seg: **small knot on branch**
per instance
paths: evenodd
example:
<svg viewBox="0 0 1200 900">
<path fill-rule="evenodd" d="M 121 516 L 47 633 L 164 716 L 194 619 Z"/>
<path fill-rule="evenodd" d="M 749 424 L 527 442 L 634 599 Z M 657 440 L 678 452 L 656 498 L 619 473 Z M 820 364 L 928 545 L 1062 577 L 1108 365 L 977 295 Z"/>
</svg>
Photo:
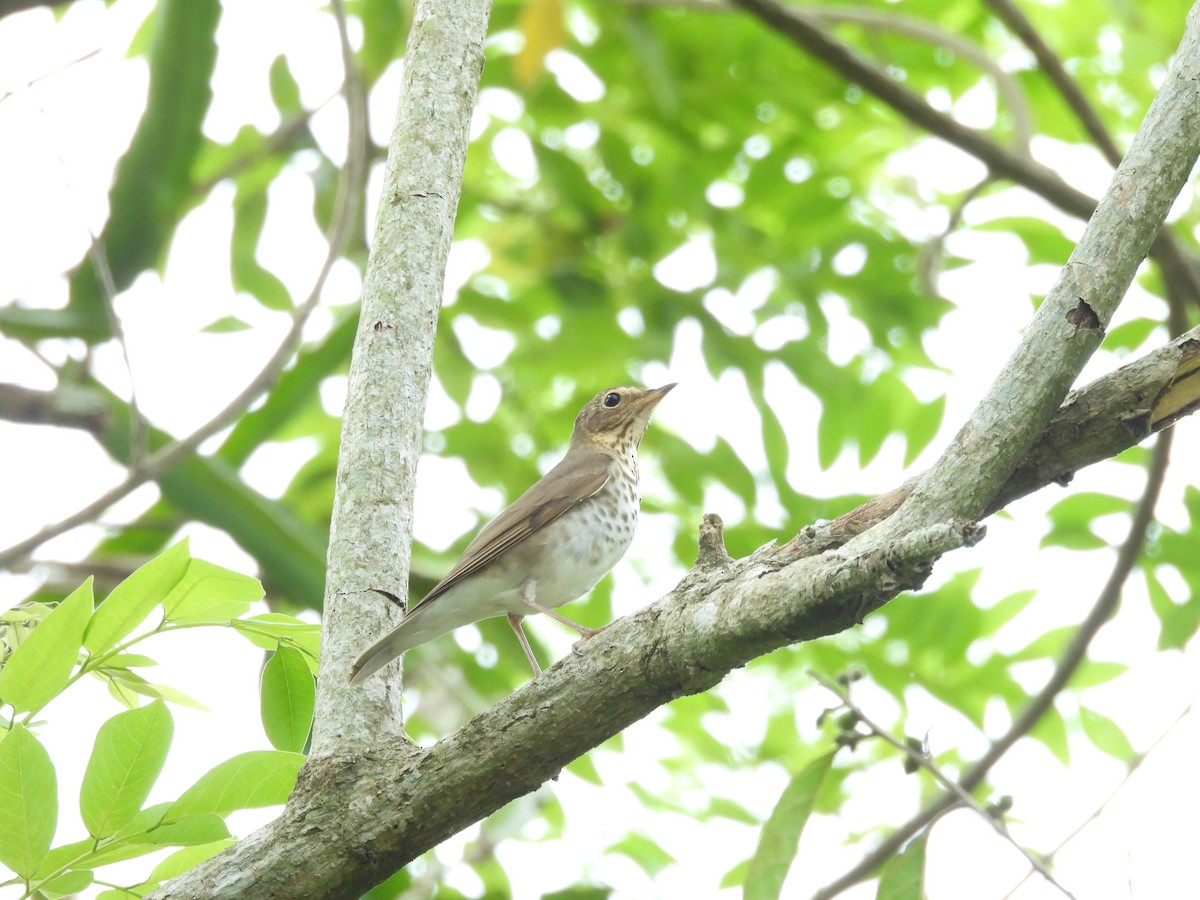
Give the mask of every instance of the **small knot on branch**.
<svg viewBox="0 0 1200 900">
<path fill-rule="evenodd" d="M 698 569 L 727 566 L 733 561 L 724 546 L 723 521 L 719 515 L 709 513 L 704 515 L 702 522 L 699 527 L 699 534 L 698 553 L 694 568 Z"/>
</svg>

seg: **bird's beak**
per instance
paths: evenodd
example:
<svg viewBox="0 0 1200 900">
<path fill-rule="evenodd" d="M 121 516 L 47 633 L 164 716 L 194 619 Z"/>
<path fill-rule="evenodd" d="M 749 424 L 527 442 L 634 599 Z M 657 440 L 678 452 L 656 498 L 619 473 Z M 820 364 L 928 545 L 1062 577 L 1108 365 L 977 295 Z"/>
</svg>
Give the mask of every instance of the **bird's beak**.
<svg viewBox="0 0 1200 900">
<path fill-rule="evenodd" d="M 643 398 L 643 402 L 647 408 L 653 409 L 673 388 L 677 386 L 677 383 L 671 383 L 651 390 L 646 393 Z"/>
</svg>

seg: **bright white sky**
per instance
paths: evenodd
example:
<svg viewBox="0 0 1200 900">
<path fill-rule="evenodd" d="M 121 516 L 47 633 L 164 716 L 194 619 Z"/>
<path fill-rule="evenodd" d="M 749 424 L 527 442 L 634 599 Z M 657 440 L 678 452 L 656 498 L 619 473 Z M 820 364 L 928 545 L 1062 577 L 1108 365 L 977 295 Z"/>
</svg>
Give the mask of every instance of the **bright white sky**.
<svg viewBox="0 0 1200 900">
<path fill-rule="evenodd" d="M 144 102 L 146 67 L 123 54 L 152 2 L 119 0 L 109 10 L 99 3 L 72 3 L 59 23 L 41 9 L 0 20 L 0 97 L 0 190 L 0 301 L 54 307 L 66 302 L 64 272 L 85 252 L 88 228 L 102 229 L 113 165 L 126 146 Z M 286 318 L 233 293 L 227 276 L 231 191 L 219 187 L 182 227 L 163 278 L 145 277 L 119 299 L 141 406 L 155 424 L 183 436 L 223 407 L 261 365 L 287 326 Z M 679 861 L 652 881 L 626 857 L 596 853 L 645 817 L 635 796 L 623 787 L 596 788 L 566 774 L 551 787 L 568 816 L 565 839 L 506 842 L 499 853 L 519 897 L 535 896 L 586 876 L 614 887 L 619 898 L 710 896 L 726 869 L 750 855 L 757 831 L 744 825 L 679 815 L 650 821 L 646 831 Z M 1177 727 L 1101 819 L 1057 859 L 1063 884 L 1090 898 L 1165 897 L 1194 896 L 1191 860 L 1197 833 L 1190 807 L 1200 791 L 1194 760 L 1200 747 L 1200 726 L 1193 715 Z M 951 376 L 926 375 L 913 387 L 926 397 L 948 394 L 947 425 L 932 447 L 942 448 L 1006 358 L 1030 312 L 1028 294 L 1044 292 L 1056 274 L 1050 267 L 1028 268 L 1019 242 L 988 234 L 957 234 L 951 249 L 975 262 L 942 277 L 945 294 L 961 303 L 926 345 Z M 315 1 L 262 0 L 226 6 L 208 134 L 224 141 L 247 121 L 266 131 L 278 124 L 263 74 L 274 55 L 287 52 L 308 106 L 333 98 L 340 80 L 334 26 Z M 174 710 L 176 743 L 150 802 L 173 798 L 211 765 L 237 752 L 266 746 L 252 691 L 262 657 L 230 633 L 174 635 L 146 651 L 164 661 L 155 678 L 187 691 L 215 711 Z M 935 580 L 983 564 L 980 596 L 993 600 L 1039 585 L 1042 613 L 1000 634 L 1000 645 L 1013 650 L 1050 625 L 1079 622 L 1093 601 L 1113 556 L 1037 549 L 1044 509 L 1064 494 L 1053 488 L 1012 507 L 1013 519 L 992 518 L 986 542 L 942 561 Z M 0 496 L 8 513 L 0 521 L 1 546 L 75 510 L 118 479 L 121 471 L 83 434 L 0 424 Z M 1087 704 L 1121 722 L 1137 750 L 1145 750 L 1193 698 L 1199 667 L 1195 653 L 1155 655 L 1156 625 L 1137 577 L 1133 578 L 1120 617 L 1096 642 L 1092 656 L 1132 665 L 1127 677 L 1088 692 Z M 996 769 L 996 781 L 1016 797 L 1014 833 L 1033 847 L 1050 848 L 1089 816 L 1121 777 L 1121 767 L 1075 738 L 1071 768 L 1063 769 L 1036 743 L 1025 741 Z M 646 367 L 645 383 L 680 382 L 653 426 L 674 430 L 703 448 L 721 433 L 751 465 L 765 465 L 754 406 L 740 377 L 711 378 L 700 359 L 698 325 L 682 324 L 672 359 Z M 913 783 L 882 767 L 854 779 L 845 817 L 809 828 L 787 895 L 800 897 L 844 871 L 858 855 L 840 846 L 844 834 L 908 816 Z M 850 454 L 822 472 L 808 425 L 820 410 L 814 397 L 781 368 L 769 373 L 766 402 L 790 410 L 791 480 L 820 494 L 883 491 L 903 479 L 903 447 L 890 444 L 865 471 Z M 934 832 L 931 898 L 999 897 L 1023 870 L 1020 860 L 969 813 L 955 813 L 955 825 Z M 260 259 L 299 297 L 311 286 L 325 244 L 310 220 L 311 192 L 302 159 L 274 189 Z M 82 837 L 75 799 L 93 734 L 118 709 L 99 685 L 84 685 L 51 707 L 42 735 L 59 769 L 61 842 Z M 425 459 L 415 509 L 419 539 L 441 548 L 475 521 L 474 506 L 498 511 L 504 498 L 469 484 L 460 461 Z M 685 523 L 647 515 L 629 557 L 615 572 L 617 609 L 630 612 L 671 588 L 679 576 L 653 549 Z M 627 731 L 623 753 L 595 752 L 596 766 L 611 786 L 634 780 L 652 792 L 669 783 L 659 760 L 675 742 L 652 718 Z M 766 723 L 762 699 L 773 687 L 753 670 L 734 673 L 720 689 L 737 714 L 710 719 L 712 732 L 735 746 L 752 744 Z M 927 190 L 973 184 L 979 167 L 944 145 L 922 140 L 894 164 Z M 765 763 L 752 775 L 716 769 L 697 772 L 700 784 L 735 794 L 765 817 L 787 778 L 781 767 Z M 910 731 L 974 758 L 982 741 L 916 690 L 910 698 Z M 655 266 L 660 282 L 680 290 L 707 287 L 715 276 L 711 246 L 696 238 Z M 276 495 L 312 450 L 303 441 L 273 446 L 251 459 L 242 474 L 262 490 Z M 731 293 L 714 289 L 704 302 L 735 331 L 751 328 L 747 311 L 765 300 L 769 273 Z M 1096 196 L 1109 176 L 1098 158 L 1039 141 L 1034 151 Z M 0 350 L 0 382 L 52 388 L 50 370 L 14 341 Z M 194 555 L 251 572 L 253 564 L 229 539 L 203 526 L 188 526 Z M 827 303 L 835 358 L 845 360 L 867 348 L 867 334 L 832 297 Z M 603 87 L 578 58 L 559 51 L 552 70 L 577 98 L 603 103 Z M 1137 491 L 1142 480 L 1124 466 L 1080 473 L 1071 490 Z M 382 143 L 390 133 L 399 81 L 397 65 L 372 96 L 373 136 Z M 312 120 L 316 136 L 336 160 L 345 141 L 344 108 L 335 98 Z M 86 526 L 41 548 L 40 559 L 84 558 L 101 530 Z M 454 865 L 474 827 L 439 850 L 447 881 L 468 894 L 479 890 L 469 869 Z M 498 364 L 508 352 L 491 332 L 467 330 L 459 335 L 481 369 Z M 481 95 L 478 125 L 519 116 L 520 98 L 494 89 Z M 512 129 L 497 144 L 497 155 L 515 175 L 530 175 L 525 139 Z M 1159 510 L 1168 524 L 1183 524 L 1184 466 L 1175 465 Z M 487 264 L 486 249 L 470 243 L 455 246 L 450 287 Z M 348 264 L 337 269 L 322 298 L 329 305 L 353 301 L 361 285 Z M 497 380 L 483 372 L 466 414 L 483 419 L 501 402 Z M 156 489 L 147 485 L 105 515 L 104 522 L 128 521 L 154 501 Z M 125 391 L 129 380 L 115 346 L 98 354 L 98 369 L 114 388 Z M 715 488 L 705 504 L 734 527 L 745 511 L 730 492 Z M 973 124 L 989 122 L 995 101 L 981 88 L 956 111 Z M 972 206 L 970 221 L 996 216 L 1028 200 L 1018 191 Z M 37 575 L 0 575 L 0 604 L 7 607 L 27 594 Z M 435 383 L 426 425 L 444 428 L 458 413 Z M 256 326 L 241 335 L 204 335 L 198 329 L 230 313 Z M 1161 304 L 1135 290 L 1118 319 L 1161 314 Z M 815 691 L 796 698 L 798 721 L 811 723 L 829 700 Z M 1176 461 L 1197 458 L 1195 429 L 1185 421 L 1174 452 Z M 885 721 L 893 707 L 889 698 L 864 688 L 858 698 Z M 707 195 L 715 206 L 737 205 L 736 189 L 718 184 Z M 1023 899 L 1059 896 L 1034 879 L 1017 895 Z M 334 379 L 321 392 L 330 409 L 340 410 L 342 386 Z M 242 834 L 272 815 L 266 812 L 233 817 Z M 941 228 L 936 213 L 913 217 L 917 234 Z M 1097 354 L 1088 378 L 1118 364 L 1111 355 Z M 572 637 L 537 622 L 564 653 Z M 1032 663 L 1025 674 L 1033 690 L 1049 671 Z M 311 337 L 327 329 L 331 318 L 320 310 L 310 325 Z M 1119 542 L 1126 523 L 1114 517 L 1103 536 Z M 839 260 L 850 272 L 863 264 L 852 247 Z M 132 880 L 149 869 L 139 860 L 121 870 Z M 81 347 L 46 347 L 52 360 Z M 755 515 L 778 520 L 768 499 Z M 457 639 L 477 645 L 478 635 L 464 628 Z M 569 139 L 590 140 L 585 126 Z"/>
</svg>

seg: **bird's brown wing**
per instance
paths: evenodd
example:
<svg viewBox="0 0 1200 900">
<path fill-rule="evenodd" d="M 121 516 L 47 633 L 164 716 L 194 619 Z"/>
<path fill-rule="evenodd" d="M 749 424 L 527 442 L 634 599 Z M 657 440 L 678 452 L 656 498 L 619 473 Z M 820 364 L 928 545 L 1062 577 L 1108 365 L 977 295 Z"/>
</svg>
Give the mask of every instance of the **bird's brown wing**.
<svg viewBox="0 0 1200 900">
<path fill-rule="evenodd" d="M 571 456 L 569 467 L 565 458 L 523 494 L 482 530 L 466 549 L 456 565 L 411 611 L 417 611 L 465 579 L 481 571 L 503 553 L 561 516 L 573 507 L 597 494 L 609 480 L 610 457 L 599 450 Z"/>
</svg>

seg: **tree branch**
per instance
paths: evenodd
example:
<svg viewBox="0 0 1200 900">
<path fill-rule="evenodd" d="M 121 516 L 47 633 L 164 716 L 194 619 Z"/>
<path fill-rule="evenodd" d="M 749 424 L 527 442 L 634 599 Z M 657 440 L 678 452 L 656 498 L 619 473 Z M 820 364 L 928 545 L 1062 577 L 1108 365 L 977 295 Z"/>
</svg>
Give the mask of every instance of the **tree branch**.
<svg viewBox="0 0 1200 900">
<path fill-rule="evenodd" d="M 61 386 L 51 391 L 37 390 L 14 384 L 2 384 L 0 388 L 0 419 L 26 424 L 78 428 L 94 433 L 102 432 L 109 427 L 110 419 L 108 408 L 102 400 L 85 389 Z"/>
<path fill-rule="evenodd" d="M 1049 709 L 1086 657 L 1086 651 L 1101 628 L 1113 614 L 1120 599 L 1122 588 L 1141 552 L 1165 476 L 1173 431 L 1165 431 L 1156 443 L 1144 491 L 1128 533 L 1120 549 L 1112 570 L 1092 609 L 1064 651 L 1047 683 L 1031 700 L 1006 733 L 991 744 L 986 754 L 967 770 L 958 782 L 968 792 L 981 784 L 989 771 L 1020 738 L 1028 734 Z M 813 900 L 829 900 L 848 888 L 868 878 L 917 834 L 958 802 L 958 796 L 946 791 L 898 828 L 846 873 L 813 895 Z"/>
<path fill-rule="evenodd" d="M 1165 78 L 1128 151 L 1055 284 L 1039 308 L 1016 349 L 972 415 L 931 470 L 921 480 L 897 515 L 883 526 L 891 535 L 920 523 L 962 517 L 972 520 L 983 515 L 1053 416 L 1090 356 L 1102 341 L 1106 329 L 1174 201 L 1186 183 L 1200 152 L 1200 99 L 1194 86 L 1200 78 L 1200 3 L 1190 11 L 1184 36 Z"/>
<path fill-rule="evenodd" d="M 392 626 L 400 611 L 381 601 L 374 587 L 405 597 L 411 548 L 413 495 L 435 334 L 477 87 L 483 66 L 490 0 L 446 4 L 423 0 L 415 8 L 405 57 L 404 78 L 373 245 L 367 266 L 344 413 L 331 531 L 324 607 L 322 653 L 310 766 L 321 756 L 350 753 L 387 735 L 391 741 L 404 740 L 399 676 L 374 679 L 364 688 L 352 688 L 345 682 L 350 661 L 376 636 Z"/>
<path fill-rule="evenodd" d="M 351 234 L 366 176 L 365 124 L 355 125 L 352 115 L 350 134 L 350 148 L 342 175 L 327 237 L 328 251 L 308 296 L 293 312 L 291 326 L 272 355 L 252 381 L 215 416 L 188 436 L 164 447 L 131 467 L 120 483 L 78 511 L 0 552 L 0 569 L 24 557 L 43 543 L 92 520 L 142 484 L 156 479 L 195 452 L 202 443 L 237 419 L 261 394 L 269 389 L 292 357 L 302 340 L 304 326 L 319 303 L 322 291 L 335 262 L 339 259 Z M 363 99 L 352 99 L 362 91 L 347 82 L 347 95 L 349 108 L 362 107 Z"/>
<path fill-rule="evenodd" d="M 781 4 L 775 0 L 728 0 L 731 4 L 745 10 L 850 81 L 856 83 L 915 124 L 982 161 L 994 177 L 1002 177 L 1024 187 L 1071 214 L 1087 220 L 1097 207 L 1094 199 L 1067 184 L 1053 170 L 1018 152 L 998 144 L 983 133 L 963 125 L 953 118 L 933 108 L 917 93 L 897 82 L 876 66 L 865 60 L 822 28 L 817 19 L 801 6 Z M 1200 303 L 1200 284 L 1189 260 L 1183 254 L 1170 233 L 1165 232 L 1154 239 L 1153 252 L 1169 282 L 1192 289 L 1192 299 Z"/>
</svg>

